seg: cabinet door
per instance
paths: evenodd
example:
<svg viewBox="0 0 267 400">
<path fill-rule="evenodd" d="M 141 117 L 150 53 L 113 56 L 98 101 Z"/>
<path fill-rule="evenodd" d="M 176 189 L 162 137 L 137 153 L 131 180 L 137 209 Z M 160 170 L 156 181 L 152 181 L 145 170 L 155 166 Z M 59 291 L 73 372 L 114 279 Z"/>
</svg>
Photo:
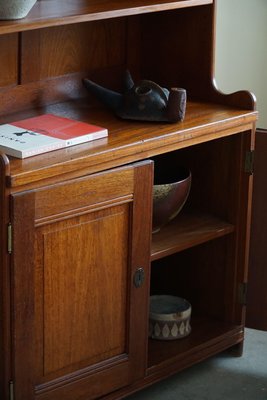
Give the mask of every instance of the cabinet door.
<svg viewBox="0 0 267 400">
<path fill-rule="evenodd" d="M 13 210 L 13 302 L 12 342 L 13 346 L 13 374 L 16 400 L 58 400 L 93 399 L 127 385 L 143 376 L 145 372 L 148 301 L 151 218 L 152 162 L 144 162 L 138 164 L 23 193 L 14 194 L 12 198 Z M 140 269 L 144 276 L 144 282 L 135 280 L 136 271 Z"/>
</svg>

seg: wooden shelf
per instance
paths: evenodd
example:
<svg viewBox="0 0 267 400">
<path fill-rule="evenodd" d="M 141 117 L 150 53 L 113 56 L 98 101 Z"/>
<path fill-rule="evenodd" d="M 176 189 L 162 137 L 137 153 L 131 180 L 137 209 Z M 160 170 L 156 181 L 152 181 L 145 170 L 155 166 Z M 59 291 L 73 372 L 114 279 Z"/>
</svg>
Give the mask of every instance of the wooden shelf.
<svg viewBox="0 0 267 400">
<path fill-rule="evenodd" d="M 99 125 L 108 128 L 109 134 L 108 139 L 102 139 L 87 143 L 48 153 L 22 160 L 18 159 L 11 159 L 10 166 L 10 186 L 19 186 L 54 177 L 60 178 L 62 174 L 73 172 L 73 177 L 80 175 L 83 168 L 84 174 L 91 173 L 147 158 L 169 151 L 183 148 L 188 146 L 231 135 L 252 128 L 258 112 L 232 108 L 216 104 L 193 102 L 188 101 L 185 120 L 181 122 L 172 124 L 164 123 L 147 123 L 135 121 L 128 121 L 117 118 L 108 110 L 102 108 L 92 109 L 88 101 L 84 99 L 60 103 L 11 115 L 1 118 L 1 123 L 7 123 L 17 120 L 46 113 L 51 113 Z"/>
<path fill-rule="evenodd" d="M 232 325 L 213 319 L 196 317 L 191 320 L 192 332 L 186 337 L 181 339 L 170 341 L 164 341 L 152 339 L 149 339 L 148 350 L 148 365 L 149 373 L 155 373 L 159 367 L 160 369 L 165 365 L 172 364 L 177 361 L 179 361 L 181 366 L 183 365 L 182 358 L 190 365 L 190 358 L 199 357 L 197 353 L 206 349 L 206 357 L 213 354 L 211 349 L 209 354 L 208 348 L 214 346 L 221 346 L 223 350 L 227 343 L 229 348 L 229 341 L 232 341 L 234 346 L 236 340 L 238 343 L 238 335 L 242 333 L 239 326 Z"/>
<path fill-rule="evenodd" d="M 206 242 L 210 240 L 218 238 L 233 232 L 234 230 L 234 226 L 213 216 L 199 213 L 190 214 L 182 212 L 180 215 L 160 230 L 159 232 L 152 235 L 151 261 L 153 261 L 172 254 Z"/>
<path fill-rule="evenodd" d="M 20 20 L 4 21 L 0 21 L 0 34 L 4 34 L 9 33 L 62 25 L 104 19 L 126 16 L 135 15 L 144 13 L 161 11 L 203 5 L 212 4 L 214 0 L 170 0 L 166 1 L 154 0 L 147 0 L 145 3 L 140 0 L 117 1 L 81 0 L 69 0 L 65 1 L 57 0 L 38 0 L 26 18 Z"/>
</svg>

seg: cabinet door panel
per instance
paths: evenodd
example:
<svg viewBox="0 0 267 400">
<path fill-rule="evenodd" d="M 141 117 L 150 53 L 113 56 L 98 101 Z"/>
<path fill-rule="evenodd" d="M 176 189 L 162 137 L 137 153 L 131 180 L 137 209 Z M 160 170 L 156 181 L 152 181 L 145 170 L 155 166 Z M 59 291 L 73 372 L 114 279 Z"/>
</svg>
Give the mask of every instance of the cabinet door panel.
<svg viewBox="0 0 267 400">
<path fill-rule="evenodd" d="M 13 278 L 14 286 L 14 314 L 21 314 L 23 319 L 18 324 L 14 318 L 13 342 L 15 363 L 17 367 L 14 373 L 16 400 L 34 399 L 57 400 L 93 399 L 126 385 L 143 376 L 145 372 L 149 270 L 151 211 L 152 170 L 150 161 L 83 179 L 79 181 L 86 191 L 91 190 L 95 201 L 88 195 L 88 208 L 84 202 L 85 197 L 80 188 L 76 207 L 73 187 L 77 188 L 77 181 L 60 185 L 60 193 L 65 190 L 65 196 L 72 195 L 72 211 L 68 202 L 67 212 L 51 204 L 46 206 L 44 217 L 40 211 L 40 198 L 44 199 L 47 189 L 47 201 L 58 203 L 51 193 L 53 187 L 13 195 L 14 248 Z M 140 266 L 144 268 L 147 279 L 142 287 L 136 288 L 133 284 L 134 271 Z M 115 175 L 114 191 L 110 183 L 105 197 L 102 190 L 99 203 L 94 189 L 109 178 L 111 183 Z M 31 263 L 26 265 L 25 248 L 22 243 L 28 231 L 31 241 L 27 245 L 27 259 Z M 118 190 L 118 179 L 125 183 L 120 194 Z M 56 213 L 48 215 L 47 210 L 56 208 Z M 59 185 L 55 185 L 53 193 L 59 193 Z M 83 200 L 79 203 L 80 192 Z M 25 366 L 28 370 L 24 377 Z M 27 338 L 25 332 L 31 333 Z"/>
<path fill-rule="evenodd" d="M 57 224 L 55 231 L 53 225 L 42 229 L 40 236 L 41 245 L 40 250 L 44 253 L 43 263 L 40 267 L 43 272 L 44 296 L 44 319 L 44 376 L 66 367 L 68 371 L 75 370 L 77 364 L 87 366 L 121 354 L 126 353 L 125 343 L 127 262 L 128 256 L 128 204 L 108 208 L 100 212 L 90 214 L 70 221 Z M 115 252 L 109 245 L 111 236 Z M 101 291 L 96 289 L 101 287 Z"/>
</svg>

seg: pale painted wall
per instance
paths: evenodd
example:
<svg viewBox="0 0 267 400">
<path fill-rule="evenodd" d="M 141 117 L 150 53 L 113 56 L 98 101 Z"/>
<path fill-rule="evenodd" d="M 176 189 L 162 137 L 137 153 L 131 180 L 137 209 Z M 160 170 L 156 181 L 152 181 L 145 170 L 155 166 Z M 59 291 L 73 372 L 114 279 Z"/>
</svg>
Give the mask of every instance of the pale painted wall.
<svg viewBox="0 0 267 400">
<path fill-rule="evenodd" d="M 217 17 L 216 40 L 215 69 L 215 75 L 218 88 L 227 93 L 241 89 L 246 89 L 251 91 L 256 95 L 257 101 L 257 108 L 260 114 L 258 123 L 258 127 L 263 128 L 267 128 L 267 0 L 217 0 Z"/>
</svg>

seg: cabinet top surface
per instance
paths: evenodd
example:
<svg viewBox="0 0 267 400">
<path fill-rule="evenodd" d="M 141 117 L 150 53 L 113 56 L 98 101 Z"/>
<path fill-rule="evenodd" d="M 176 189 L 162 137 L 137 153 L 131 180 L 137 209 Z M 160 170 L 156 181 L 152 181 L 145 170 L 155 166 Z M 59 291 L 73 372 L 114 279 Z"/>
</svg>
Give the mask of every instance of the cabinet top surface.
<svg viewBox="0 0 267 400">
<path fill-rule="evenodd" d="M 114 1 L 106 0 L 38 0 L 29 13 L 26 18 L 16 20 L 4 21 L 0 21 L 0 34 L 10 33 L 42 28 L 96 20 L 141 14 L 144 13 L 161 11 L 189 7 L 203 5 L 212 4 L 214 0 L 167 0 L 163 1 L 157 0 L 146 0 L 145 2 L 141 0 L 118 0 Z"/>
<path fill-rule="evenodd" d="M 68 102 L 46 107 L 42 112 L 48 112 L 108 127 L 109 137 L 105 138 L 32 157 L 22 160 L 10 157 L 10 162 L 7 169 L 8 185 L 15 188 L 19 186 L 49 183 L 67 178 L 83 175 L 122 165 L 174 150 L 252 129 L 257 118 L 257 112 L 253 111 L 236 109 L 214 104 L 193 102 L 188 102 L 185 121 L 173 124 L 165 123 L 145 123 L 137 121 L 125 121 L 117 118 L 109 111 L 100 108 L 92 110 L 84 100 L 79 102 Z M 24 115 L 25 118 L 32 115 Z"/>
</svg>

